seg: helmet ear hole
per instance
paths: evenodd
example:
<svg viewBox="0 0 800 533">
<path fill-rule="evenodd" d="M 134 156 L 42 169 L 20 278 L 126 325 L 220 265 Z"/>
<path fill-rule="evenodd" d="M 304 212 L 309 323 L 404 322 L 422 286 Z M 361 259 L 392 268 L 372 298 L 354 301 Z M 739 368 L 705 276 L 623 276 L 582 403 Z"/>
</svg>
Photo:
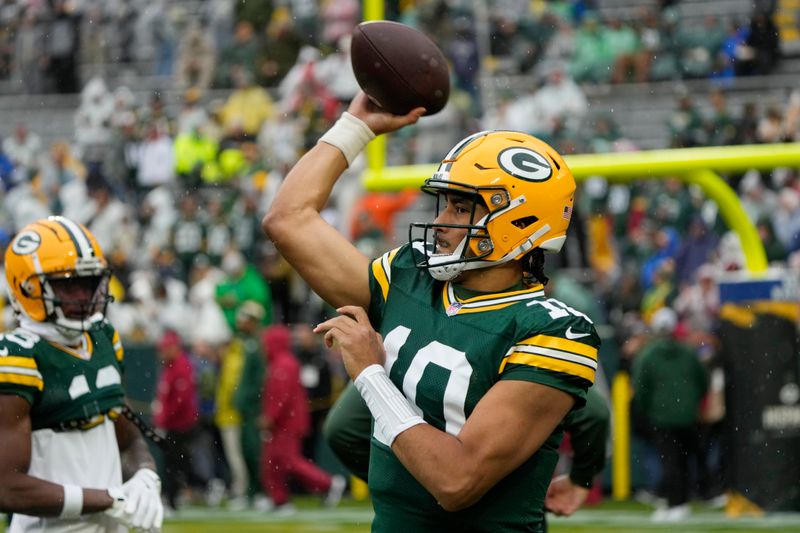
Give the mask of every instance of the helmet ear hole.
<svg viewBox="0 0 800 533">
<path fill-rule="evenodd" d="M 537 222 L 539 218 L 535 216 L 528 216 L 521 218 L 517 219 L 512 222 L 513 225 L 520 229 L 523 229 Z"/>
</svg>

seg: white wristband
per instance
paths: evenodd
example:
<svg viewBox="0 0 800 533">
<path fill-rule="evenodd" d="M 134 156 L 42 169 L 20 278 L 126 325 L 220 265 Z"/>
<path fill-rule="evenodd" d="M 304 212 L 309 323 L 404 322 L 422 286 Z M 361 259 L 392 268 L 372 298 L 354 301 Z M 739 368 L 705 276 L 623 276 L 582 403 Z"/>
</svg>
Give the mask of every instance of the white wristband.
<svg viewBox="0 0 800 533">
<path fill-rule="evenodd" d="M 422 417 L 416 413 L 409 402 L 391 381 L 382 365 L 375 364 L 367 367 L 356 377 L 354 384 L 364 399 L 373 416 L 380 431 L 387 439 L 389 447 L 400 433 L 416 425 L 425 423 Z"/>
<path fill-rule="evenodd" d="M 358 155 L 371 140 L 376 136 L 365 122 L 345 111 L 340 118 L 319 140 L 319 142 L 324 142 L 337 148 L 342 152 L 346 159 L 349 167 Z"/>
<path fill-rule="evenodd" d="M 81 516 L 83 508 L 83 490 L 80 486 L 63 484 L 64 500 L 62 510 L 59 516 L 61 518 L 77 518 Z"/>
</svg>

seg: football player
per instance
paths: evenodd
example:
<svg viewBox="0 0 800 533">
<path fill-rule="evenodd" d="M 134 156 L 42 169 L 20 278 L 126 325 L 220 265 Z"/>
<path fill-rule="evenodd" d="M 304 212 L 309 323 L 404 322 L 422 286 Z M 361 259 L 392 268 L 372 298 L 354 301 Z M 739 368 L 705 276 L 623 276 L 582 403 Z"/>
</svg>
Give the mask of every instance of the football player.
<svg viewBox="0 0 800 533">
<path fill-rule="evenodd" d="M 12 240 L 5 253 L 5 268 L 10 300 L 19 320 L 19 327 L 0 336 L 0 511 L 14 514 L 8 531 L 126 531 L 128 527 L 159 530 L 163 517 L 159 480 L 153 460 L 138 430 L 123 414 L 124 392 L 122 384 L 123 348 L 118 334 L 103 315 L 111 298 L 108 292 L 110 270 L 96 239 L 84 226 L 62 217 L 49 217 L 23 227 Z M 121 451 L 126 451 L 125 462 L 135 473 L 123 484 Z"/>
<path fill-rule="evenodd" d="M 317 326 L 329 346 L 336 347 L 374 419 L 368 478 L 375 510 L 372 531 L 542 531 L 545 496 L 557 459 L 561 420 L 574 407 L 583 405 L 597 367 L 599 338 L 590 319 L 580 312 L 544 295 L 544 252 L 561 249 L 572 213 L 575 181 L 565 162 L 550 146 L 524 133 L 505 131 L 480 132 L 463 139 L 446 155 L 437 172 L 421 188 L 437 198 L 439 211 L 433 223 L 412 224 L 410 242 L 371 261 L 319 216 L 335 182 L 372 137 L 414 123 L 425 110 L 418 108 L 401 117 L 381 111 L 360 92 L 344 115 L 290 171 L 262 225 L 289 262 L 321 297 L 338 309 L 339 315 Z"/>
</svg>

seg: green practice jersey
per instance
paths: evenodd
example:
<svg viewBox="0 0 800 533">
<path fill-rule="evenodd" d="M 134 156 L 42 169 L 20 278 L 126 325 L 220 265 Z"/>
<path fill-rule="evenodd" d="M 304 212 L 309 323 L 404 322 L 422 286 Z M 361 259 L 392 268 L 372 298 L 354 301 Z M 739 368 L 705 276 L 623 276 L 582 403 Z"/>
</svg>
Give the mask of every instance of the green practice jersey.
<svg viewBox="0 0 800 533">
<path fill-rule="evenodd" d="M 86 429 L 99 422 L 112 410 L 123 406 L 122 368 L 123 350 L 117 333 L 109 323 L 103 322 L 85 334 L 82 340 L 87 357 L 83 358 L 81 354 L 66 347 L 49 342 L 35 334 L 20 328 L 0 335 L 0 394 L 11 394 L 21 396 L 31 404 L 32 430 L 47 428 L 58 430 L 75 428 Z"/>
<path fill-rule="evenodd" d="M 439 282 L 414 265 L 421 259 L 421 252 L 407 244 L 372 261 L 370 272 L 370 321 L 383 336 L 386 353 L 385 367 L 391 379 L 430 425 L 456 436 L 483 395 L 499 380 L 530 381 L 563 390 L 575 397 L 576 407 L 583 405 L 597 368 L 597 351 L 600 341 L 591 321 L 584 314 L 545 296 L 542 285 L 507 292 L 464 296 L 451 282 Z M 370 457 L 369 482 L 376 514 L 372 531 L 387 532 L 480 532 L 539 531 L 542 525 L 544 498 L 556 463 L 561 431 L 556 431 L 533 456 L 497 484 L 473 506 L 455 513 L 444 511 L 396 458 L 383 435 L 374 429 Z"/>
</svg>

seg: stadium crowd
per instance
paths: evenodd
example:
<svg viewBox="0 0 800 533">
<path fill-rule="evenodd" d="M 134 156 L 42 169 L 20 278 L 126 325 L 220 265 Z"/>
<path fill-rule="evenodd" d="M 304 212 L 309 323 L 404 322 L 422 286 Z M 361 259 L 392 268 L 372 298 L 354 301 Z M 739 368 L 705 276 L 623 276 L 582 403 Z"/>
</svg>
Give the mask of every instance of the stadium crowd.
<svg viewBox="0 0 800 533">
<path fill-rule="evenodd" d="M 126 342 L 156 345 L 164 366 L 153 420 L 184 446 L 166 461 L 178 476 L 165 478 L 165 494 L 172 507 L 179 506 L 180 478 L 218 504 L 227 490 L 231 509 L 264 502 L 259 494 L 275 495 L 274 474 L 259 467 L 260 431 L 275 430 L 275 418 L 258 400 L 268 343 L 282 323 L 292 325 L 292 341 L 278 329 L 284 351 L 294 353 L 301 365 L 291 379 L 304 387 L 312 408 L 304 455 L 314 459 L 322 418 L 346 378 L 341 364 L 309 331 L 328 311 L 262 235 L 260 221 L 289 167 L 326 131 L 358 88 L 349 68 L 348 39 L 360 16 L 354 0 L 262 2 L 206 2 L 203 17 L 191 18 L 168 2 L 53 2 L 6 2 L 2 11 L 0 73 L 27 93 L 78 92 L 81 62 L 107 67 L 144 62 L 182 93 L 180 102 L 168 101 L 157 91 L 144 103 L 125 87 L 107 87 L 102 69 L 84 85 L 74 117 L 74 138 L 46 145 L 22 123 L 5 135 L 0 156 L 3 201 L 0 210 L 0 233 L 4 246 L 17 230 L 35 219 L 60 213 L 89 227 L 113 264 L 115 302 L 108 315 Z M 678 25 L 678 6 L 668 4 L 661 13 L 642 11 L 629 20 L 601 20 L 588 2 L 533 2 L 534 9 L 518 11 L 515 1 L 492 13 L 491 64 L 482 64 L 470 16 L 445 2 L 412 3 L 395 14 L 436 37 L 452 62 L 455 91 L 446 110 L 391 138 L 389 163 L 431 163 L 468 131 L 492 128 L 520 129 L 542 137 L 564 154 L 637 150 L 636 142 L 618 129 L 610 116 L 592 117 L 580 84 L 766 74 L 777 61 L 776 33 L 762 12 L 746 23 L 710 16 L 698 27 Z M 685 392 L 701 402 L 702 445 L 694 444 L 700 458 L 716 458 L 695 496 L 712 497 L 721 494 L 718 423 L 719 370 L 714 333 L 719 303 L 715 282 L 721 273 L 745 266 L 737 238 L 723 227 L 714 204 L 678 180 L 636 182 L 623 188 L 594 177 L 578 189 L 574 245 L 550 262 L 586 273 L 584 285 L 565 275 L 555 276 L 549 290 L 563 301 L 612 327 L 603 364 L 634 367 L 634 381 L 642 377 L 636 361 L 666 334 L 678 338 L 704 366 L 709 378 L 701 389 Z M 783 107 L 747 105 L 740 117 L 730 109 L 720 88 L 701 109 L 689 93 L 680 93 L 668 127 L 673 147 L 780 142 L 800 139 L 800 90 L 788 95 Z M 765 176 L 756 171 L 727 177 L 759 232 L 770 262 L 800 267 L 800 180 L 796 169 L 778 169 Z M 404 240 L 405 228 L 394 229 L 394 215 L 416 203 L 416 194 L 363 194 L 358 179 L 363 160 L 354 165 L 323 214 L 372 256 Z M 526 95 L 503 98 L 495 108 L 481 109 L 477 83 L 478 68 L 535 74 L 542 82 Z M 327 493 L 332 504 L 342 481 L 319 473 L 310 476 L 309 489 Z M 646 438 L 664 417 L 642 405 L 641 431 Z M 191 384 L 182 397 L 169 396 L 170 379 Z M 651 321 L 663 308 L 675 311 L 674 320 Z M 229 89 L 225 98 L 206 99 L 208 89 Z M 11 309 L 4 307 L 5 325 L 12 324 Z M 670 506 L 686 503 L 670 495 Z"/>
</svg>

